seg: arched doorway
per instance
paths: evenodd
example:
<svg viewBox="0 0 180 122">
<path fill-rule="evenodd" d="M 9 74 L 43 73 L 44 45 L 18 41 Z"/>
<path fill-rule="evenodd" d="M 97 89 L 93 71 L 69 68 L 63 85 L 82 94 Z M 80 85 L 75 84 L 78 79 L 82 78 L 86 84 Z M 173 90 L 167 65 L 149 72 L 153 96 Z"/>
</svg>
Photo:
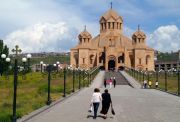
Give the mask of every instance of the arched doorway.
<svg viewBox="0 0 180 122">
<path fill-rule="evenodd" d="M 108 65 L 108 70 L 115 70 L 115 60 L 109 60 Z"/>
<path fill-rule="evenodd" d="M 125 70 L 124 69 L 123 65 L 122 67 L 121 65 L 118 69 L 121 71 Z"/>
</svg>

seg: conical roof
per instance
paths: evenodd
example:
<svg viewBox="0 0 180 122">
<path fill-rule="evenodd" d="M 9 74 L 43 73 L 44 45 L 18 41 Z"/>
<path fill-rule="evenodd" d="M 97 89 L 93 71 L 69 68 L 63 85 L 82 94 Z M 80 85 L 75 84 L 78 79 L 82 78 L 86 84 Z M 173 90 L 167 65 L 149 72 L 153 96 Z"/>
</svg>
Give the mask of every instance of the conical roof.
<svg viewBox="0 0 180 122">
<path fill-rule="evenodd" d="M 140 30 L 139 24 L 138 26 L 138 30 L 134 33 L 133 33 L 132 37 L 142 38 L 146 38 L 146 36 L 144 32 Z"/>
<path fill-rule="evenodd" d="M 116 20 L 120 18 L 122 21 L 122 17 L 120 16 L 119 15 L 117 12 L 112 9 L 110 9 L 100 17 L 103 18 L 101 17 L 105 18 L 107 20 L 111 17 L 112 17 Z"/>
<path fill-rule="evenodd" d="M 81 32 L 78 37 L 81 38 L 92 38 L 91 34 L 86 30 L 86 29 L 85 27 L 84 31 Z"/>
</svg>

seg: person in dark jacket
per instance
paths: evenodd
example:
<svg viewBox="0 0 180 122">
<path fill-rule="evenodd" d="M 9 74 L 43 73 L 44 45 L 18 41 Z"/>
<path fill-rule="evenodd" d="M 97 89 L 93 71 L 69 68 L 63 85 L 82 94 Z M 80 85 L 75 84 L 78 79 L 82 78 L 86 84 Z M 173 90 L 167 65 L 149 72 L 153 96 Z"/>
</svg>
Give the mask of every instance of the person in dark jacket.
<svg viewBox="0 0 180 122">
<path fill-rule="evenodd" d="M 113 83 L 115 89 L 116 84 L 116 80 L 114 76 Z"/>
<path fill-rule="evenodd" d="M 105 89 L 104 93 L 102 95 L 102 109 L 100 113 L 105 115 L 105 120 L 107 118 L 107 114 L 110 106 L 111 103 L 112 105 L 111 96 L 110 94 L 109 94 L 107 89 Z"/>
<path fill-rule="evenodd" d="M 104 81 L 104 86 L 106 89 L 107 82 L 105 78 Z"/>
</svg>

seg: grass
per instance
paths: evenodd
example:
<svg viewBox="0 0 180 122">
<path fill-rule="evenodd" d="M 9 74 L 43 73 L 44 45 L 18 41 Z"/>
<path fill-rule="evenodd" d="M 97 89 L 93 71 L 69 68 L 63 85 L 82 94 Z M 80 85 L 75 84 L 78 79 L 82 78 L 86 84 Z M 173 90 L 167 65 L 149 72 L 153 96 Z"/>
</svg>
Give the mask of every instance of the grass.
<svg viewBox="0 0 180 122">
<path fill-rule="evenodd" d="M 178 94 L 178 74 L 176 73 L 172 73 L 174 74 L 170 73 L 167 73 L 167 92 L 174 93 L 174 94 Z M 159 83 L 158 88 L 163 89 L 161 90 L 165 90 L 165 74 L 164 72 L 160 72 L 158 75 L 158 81 Z M 152 83 L 152 88 L 155 88 L 155 82 L 157 78 L 156 75 L 156 73 L 150 73 L 149 75 L 149 79 Z M 141 83 L 142 85 L 143 81 L 143 74 L 141 73 L 140 72 L 138 76 L 136 72 L 135 79 Z M 148 75 L 144 75 L 144 80 L 145 78 L 148 82 Z M 130 74 L 132 77 L 132 73 L 130 72 L 127 73 Z"/>
<path fill-rule="evenodd" d="M 26 79 L 22 79 L 22 75 L 19 75 L 18 79 L 17 96 L 17 117 L 19 118 L 45 105 L 46 105 L 47 97 L 47 90 L 48 88 L 47 83 L 48 81 L 47 74 L 43 74 L 38 72 L 33 72 L 35 73 L 30 73 L 26 74 Z M 1 77 L 0 78 L 0 94 L 1 92 L 0 99 L 0 122 L 9 122 L 11 121 L 12 113 L 13 91 L 13 77 L 14 76 L 10 75 L 8 80 L 5 76 Z M 61 73 L 52 73 L 51 82 L 51 97 L 52 101 L 55 101 L 63 96 L 63 72 L 59 72 Z M 73 85 L 72 84 L 73 79 L 72 72 L 70 74 L 70 71 L 67 75 L 67 86 L 66 93 L 69 94 L 72 92 Z M 75 90 L 79 89 L 78 88 L 78 82 L 79 78 L 76 72 L 75 79 Z M 83 82 L 87 85 L 87 75 L 86 75 L 84 80 L 80 81 Z"/>
</svg>

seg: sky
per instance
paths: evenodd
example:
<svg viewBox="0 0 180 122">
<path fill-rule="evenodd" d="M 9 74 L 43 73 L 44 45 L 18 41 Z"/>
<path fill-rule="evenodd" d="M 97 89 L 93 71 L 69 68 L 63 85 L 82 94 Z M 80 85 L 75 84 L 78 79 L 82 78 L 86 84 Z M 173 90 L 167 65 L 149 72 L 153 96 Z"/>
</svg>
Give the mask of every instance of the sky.
<svg viewBox="0 0 180 122">
<path fill-rule="evenodd" d="M 147 45 L 159 51 L 163 52 L 167 52 L 176 51 L 180 50 L 180 0 L 0 0 L 0 39 L 3 39 L 5 44 L 12 49 L 15 45 L 19 45 L 23 52 L 60 52 L 69 51 L 73 47 L 78 44 L 78 34 L 84 30 L 84 26 L 86 25 L 88 30 L 94 38 L 99 32 L 99 19 L 104 13 L 110 9 L 110 2 L 113 1 L 113 8 L 119 15 L 123 17 L 124 23 L 124 28 L 123 33 L 131 38 L 132 34 L 137 30 L 137 26 L 140 25 L 142 31 L 146 32 L 147 40 L 146 38 Z"/>
</svg>

